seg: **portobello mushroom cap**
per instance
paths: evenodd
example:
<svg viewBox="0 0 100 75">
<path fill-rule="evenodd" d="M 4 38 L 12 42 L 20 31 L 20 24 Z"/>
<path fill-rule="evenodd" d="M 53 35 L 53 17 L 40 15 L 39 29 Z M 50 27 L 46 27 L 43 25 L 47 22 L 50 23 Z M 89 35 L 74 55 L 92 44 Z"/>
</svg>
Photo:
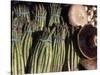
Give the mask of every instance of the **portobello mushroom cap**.
<svg viewBox="0 0 100 75">
<path fill-rule="evenodd" d="M 81 58 L 80 63 L 82 66 L 83 67 L 87 70 L 93 70 L 97 69 L 97 60 L 90 60 L 86 59 L 82 59 Z"/>
<path fill-rule="evenodd" d="M 78 46 L 81 53 L 85 58 L 90 59 L 88 60 L 95 59 L 97 56 L 97 38 L 96 40 L 97 32 L 97 28 L 92 26 L 93 25 L 85 25 L 85 26 L 81 28 L 77 36 L 78 42 Z"/>
<path fill-rule="evenodd" d="M 69 10 L 68 16 L 69 18 L 69 23 L 74 26 L 82 26 L 82 27 L 88 23 L 88 17 L 87 13 L 85 9 L 85 6 L 79 5 L 72 5 Z"/>
</svg>

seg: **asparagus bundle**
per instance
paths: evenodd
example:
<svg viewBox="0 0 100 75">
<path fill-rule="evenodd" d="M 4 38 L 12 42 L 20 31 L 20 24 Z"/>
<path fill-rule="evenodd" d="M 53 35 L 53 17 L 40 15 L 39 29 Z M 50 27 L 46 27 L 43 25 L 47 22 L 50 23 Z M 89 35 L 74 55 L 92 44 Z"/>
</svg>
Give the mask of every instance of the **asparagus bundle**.
<svg viewBox="0 0 100 75">
<path fill-rule="evenodd" d="M 36 14 L 34 14 L 35 18 L 36 23 L 37 22 L 39 30 L 43 30 L 44 26 L 46 26 L 46 18 L 47 12 L 42 3 L 40 6 L 40 4 L 35 6 L 35 11 L 32 11 Z"/>
<path fill-rule="evenodd" d="M 52 40 L 53 44 L 52 47 L 53 45 L 53 55 L 51 68 L 51 72 L 57 72 L 62 71 L 62 69 L 64 64 L 65 58 L 65 39 L 67 35 L 67 29 L 63 27 L 65 27 L 65 25 L 57 25 L 56 30 L 56 31 L 53 36 L 53 42 Z"/>
<path fill-rule="evenodd" d="M 53 25 L 53 23 L 56 24 L 60 24 L 60 20 L 61 8 L 59 4 L 50 4 L 50 12 L 49 10 L 50 14 L 50 17 L 49 26 Z"/>
<path fill-rule="evenodd" d="M 30 29 L 28 25 L 29 20 L 30 22 L 29 16 L 30 18 L 29 13 L 29 11 L 27 7 L 26 6 L 22 6 L 20 5 L 16 7 L 15 7 L 13 11 L 15 12 L 13 14 L 17 15 L 16 16 L 12 18 L 12 22 L 13 20 L 12 25 L 12 40 L 13 42 L 11 43 L 14 43 L 13 47 L 15 48 L 12 48 L 12 54 L 14 58 L 12 60 L 12 67 L 15 67 L 15 69 L 12 68 L 13 71 L 12 72 L 13 75 L 20 74 L 24 74 L 25 73 L 25 69 L 27 60 L 24 60 L 28 58 L 29 53 L 29 49 L 31 46 L 32 41 L 30 40 L 32 40 L 31 35 L 31 33 L 27 33 L 26 31 Z M 24 31 L 23 29 L 24 27 Z"/>
<path fill-rule="evenodd" d="M 39 73 L 46 72 L 50 72 L 50 68 L 53 56 L 52 58 L 52 45 L 51 38 L 55 30 L 55 28 L 54 28 L 50 31 L 52 32 L 47 32 L 47 31 L 43 33 L 42 39 L 38 40 L 38 41 L 35 47 L 33 56 L 32 57 L 32 64 L 31 73 Z M 50 34 L 47 34 L 48 33 Z"/>
<path fill-rule="evenodd" d="M 24 5 L 19 5 L 21 4 L 18 5 L 13 8 L 15 16 L 15 17 L 19 17 L 19 16 L 25 19 L 29 22 L 30 20 L 30 12 L 28 6 Z"/>
<path fill-rule="evenodd" d="M 74 38 L 76 37 L 73 37 L 73 32 L 74 32 L 72 28 L 70 32 L 68 32 L 67 42 L 66 43 L 67 48 L 66 48 L 67 62 L 67 67 L 68 71 L 73 71 L 78 70 L 78 66 L 80 58 L 74 45 L 78 43 L 75 42 L 74 44 Z M 76 39 L 75 41 L 77 41 Z"/>
<path fill-rule="evenodd" d="M 18 18 L 17 17 L 13 19 L 12 26 L 12 35 L 11 33 L 12 39 L 12 62 L 11 60 L 12 64 L 11 62 L 12 69 L 11 67 L 12 75 L 20 74 L 23 74 L 24 72 L 24 65 L 22 53 L 21 39 L 22 32 L 21 34 L 22 30 L 21 31 L 22 26 Z"/>
<path fill-rule="evenodd" d="M 24 35 L 23 34 L 27 29 L 27 25 L 30 21 L 30 17 L 29 8 L 27 6 L 23 5 L 18 5 L 14 7 L 12 11 L 12 30 L 17 30 L 18 31 L 20 35 Z"/>
</svg>

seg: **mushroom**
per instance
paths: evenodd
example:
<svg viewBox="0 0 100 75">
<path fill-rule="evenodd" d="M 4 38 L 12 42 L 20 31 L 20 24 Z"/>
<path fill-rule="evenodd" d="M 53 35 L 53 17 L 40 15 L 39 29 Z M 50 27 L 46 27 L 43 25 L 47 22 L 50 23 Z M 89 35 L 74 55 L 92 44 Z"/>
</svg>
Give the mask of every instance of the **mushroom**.
<svg viewBox="0 0 100 75">
<path fill-rule="evenodd" d="M 97 9 L 94 5 L 92 8 L 93 11 L 96 11 Z"/>
<path fill-rule="evenodd" d="M 71 25 L 78 26 L 82 26 L 82 27 L 88 23 L 88 17 L 86 9 L 85 11 L 85 6 L 79 5 L 72 5 L 69 10 L 68 17 L 69 15 L 69 21 Z"/>
<path fill-rule="evenodd" d="M 82 59 L 81 58 L 80 63 L 85 69 L 89 70 L 93 70 L 97 69 L 97 60 L 90 60 L 86 59 Z"/>
<path fill-rule="evenodd" d="M 86 13 L 88 10 L 88 6 L 84 6 Z"/>
<path fill-rule="evenodd" d="M 78 42 L 78 46 L 81 53 L 85 58 L 90 59 L 88 60 L 95 59 L 97 56 L 97 38 L 96 40 L 97 35 L 97 31 L 96 27 L 94 27 L 91 25 L 85 25 L 85 26 L 81 28 L 77 36 Z"/>
</svg>

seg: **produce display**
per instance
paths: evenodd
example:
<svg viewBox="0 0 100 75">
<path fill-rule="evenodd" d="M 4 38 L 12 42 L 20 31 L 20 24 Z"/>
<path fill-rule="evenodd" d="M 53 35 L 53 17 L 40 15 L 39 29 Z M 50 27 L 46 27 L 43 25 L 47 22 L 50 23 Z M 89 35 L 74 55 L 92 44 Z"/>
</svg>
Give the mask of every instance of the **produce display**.
<svg viewBox="0 0 100 75">
<path fill-rule="evenodd" d="M 14 75 L 32 74 L 37 73 L 42 73 L 70 71 L 90 70 L 96 70 L 97 68 L 97 6 L 95 5 L 89 5 L 69 4 L 49 3 L 37 2 L 17 1 L 11 1 L 11 74 Z"/>
</svg>

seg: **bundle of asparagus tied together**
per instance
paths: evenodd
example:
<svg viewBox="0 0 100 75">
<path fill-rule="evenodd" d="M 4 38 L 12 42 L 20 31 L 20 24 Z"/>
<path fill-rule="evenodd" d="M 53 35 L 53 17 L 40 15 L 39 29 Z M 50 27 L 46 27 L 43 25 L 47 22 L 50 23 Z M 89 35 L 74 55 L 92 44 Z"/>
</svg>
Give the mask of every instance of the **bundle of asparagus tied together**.
<svg viewBox="0 0 100 75">
<path fill-rule="evenodd" d="M 43 30 L 43 29 L 46 24 L 46 20 L 47 12 L 43 5 L 42 4 L 40 5 L 41 4 L 35 6 L 35 11 L 33 11 L 34 16 L 33 17 L 35 16 L 35 20 L 37 23 L 39 27 L 39 30 Z M 34 13 L 35 13 L 35 14 L 34 15 Z"/>
<path fill-rule="evenodd" d="M 31 33 L 30 32 L 26 32 L 30 30 L 30 28 L 28 24 L 29 20 L 30 22 L 30 17 L 29 10 L 25 5 L 21 6 L 22 5 L 18 5 L 18 7 L 15 7 L 13 11 L 13 14 L 11 15 L 16 15 L 12 17 L 12 66 L 11 64 L 12 68 L 11 70 L 13 75 L 19 74 L 23 74 L 25 73 L 25 69 L 27 60 L 29 53 L 29 49 L 32 43 Z"/>
<path fill-rule="evenodd" d="M 42 36 L 38 41 L 34 49 L 34 53 L 32 57 L 32 64 L 31 73 L 37 73 L 46 72 L 50 72 L 50 68 L 52 59 L 52 44 L 51 40 L 52 42 L 51 38 L 55 30 L 55 29 L 54 27 L 51 31 L 50 33 L 48 29 L 48 32 L 47 30 L 43 32 Z"/>
<path fill-rule="evenodd" d="M 50 4 L 50 8 L 49 6 L 50 11 L 49 9 L 50 17 L 49 26 L 53 25 L 53 23 L 58 24 L 60 24 L 60 20 L 61 16 L 60 18 L 61 14 L 60 16 L 61 12 L 61 6 L 58 4 Z"/>
<path fill-rule="evenodd" d="M 53 35 L 52 47 L 53 49 L 53 55 L 51 68 L 51 72 L 58 72 L 62 71 L 63 65 L 64 65 L 65 57 L 65 39 L 67 35 L 68 31 L 67 29 L 69 28 L 65 28 L 65 25 L 57 25 L 56 30 Z"/>
<path fill-rule="evenodd" d="M 21 4 L 18 5 L 13 8 L 15 17 L 19 17 L 19 16 L 24 18 L 22 19 L 27 19 L 28 23 L 30 20 L 30 16 L 29 7 L 23 4 L 24 5 L 19 5 Z"/>
<path fill-rule="evenodd" d="M 69 36 L 65 39 L 67 39 L 66 42 L 66 54 L 67 68 L 68 71 L 73 71 L 78 70 L 78 67 L 80 58 L 78 52 L 77 53 L 78 50 L 76 46 L 77 44 L 77 39 L 74 39 L 77 37 L 74 36 L 75 30 L 75 28 L 73 26 L 71 29 L 67 29 L 69 30 L 68 35 Z"/>
</svg>

